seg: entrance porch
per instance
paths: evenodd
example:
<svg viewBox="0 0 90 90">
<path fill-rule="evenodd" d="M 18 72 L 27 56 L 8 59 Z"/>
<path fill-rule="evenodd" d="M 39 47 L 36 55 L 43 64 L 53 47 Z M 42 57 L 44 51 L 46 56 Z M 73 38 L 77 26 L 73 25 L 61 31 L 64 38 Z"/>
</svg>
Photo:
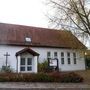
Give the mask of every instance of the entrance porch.
<svg viewBox="0 0 90 90">
<path fill-rule="evenodd" d="M 37 66 L 38 58 L 39 54 L 31 49 L 30 48 L 26 48 L 22 50 L 17 52 L 16 54 L 17 62 L 17 72 L 20 73 L 37 73 Z"/>
</svg>

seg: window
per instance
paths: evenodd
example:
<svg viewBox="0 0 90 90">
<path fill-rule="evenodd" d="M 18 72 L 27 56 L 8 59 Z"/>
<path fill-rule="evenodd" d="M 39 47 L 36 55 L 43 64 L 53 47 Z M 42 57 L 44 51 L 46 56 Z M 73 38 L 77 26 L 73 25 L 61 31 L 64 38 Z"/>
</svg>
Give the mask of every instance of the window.
<svg viewBox="0 0 90 90">
<path fill-rule="evenodd" d="M 28 68 L 27 66 L 27 71 L 31 71 L 32 69 L 32 67 L 30 65 Z"/>
<path fill-rule="evenodd" d="M 70 58 L 68 58 L 68 64 L 71 64 Z"/>
<path fill-rule="evenodd" d="M 77 64 L 76 55 L 76 53 L 73 53 L 73 56 L 74 64 Z"/>
<path fill-rule="evenodd" d="M 76 53 L 73 53 L 73 56 L 76 57 Z"/>
<path fill-rule="evenodd" d="M 54 52 L 54 58 L 57 58 L 57 52 Z"/>
<path fill-rule="evenodd" d="M 27 58 L 27 71 L 31 71 L 32 69 L 32 58 Z"/>
<path fill-rule="evenodd" d="M 67 57 L 70 57 L 70 53 L 68 51 L 67 53 Z"/>
<path fill-rule="evenodd" d="M 50 57 L 50 52 L 47 52 L 47 57 Z"/>
<path fill-rule="evenodd" d="M 49 52 L 47 52 L 47 59 L 51 58 L 51 53 Z"/>
<path fill-rule="evenodd" d="M 75 57 L 74 60 L 74 64 L 77 64 L 76 59 Z"/>
<path fill-rule="evenodd" d="M 61 64 L 64 64 L 64 58 L 61 58 Z"/>
<path fill-rule="evenodd" d="M 21 58 L 20 63 L 20 71 L 32 71 L 32 58 Z"/>
<path fill-rule="evenodd" d="M 25 58 L 21 58 L 20 63 L 21 67 L 20 65 L 20 71 L 25 71 Z"/>
<path fill-rule="evenodd" d="M 25 58 L 21 58 L 21 65 L 25 65 Z"/>
<path fill-rule="evenodd" d="M 28 58 L 27 61 L 27 65 L 32 65 L 32 58 Z"/>
<path fill-rule="evenodd" d="M 62 51 L 61 53 L 61 57 L 64 57 L 64 53 Z"/>
<path fill-rule="evenodd" d="M 65 53 L 61 52 L 61 64 L 64 64 L 64 54 Z"/>
<path fill-rule="evenodd" d="M 70 64 L 71 64 L 70 55 L 69 51 L 68 53 L 67 51 L 67 63 Z"/>
<path fill-rule="evenodd" d="M 25 66 L 23 67 L 22 65 L 20 68 L 20 71 L 25 71 Z"/>
</svg>

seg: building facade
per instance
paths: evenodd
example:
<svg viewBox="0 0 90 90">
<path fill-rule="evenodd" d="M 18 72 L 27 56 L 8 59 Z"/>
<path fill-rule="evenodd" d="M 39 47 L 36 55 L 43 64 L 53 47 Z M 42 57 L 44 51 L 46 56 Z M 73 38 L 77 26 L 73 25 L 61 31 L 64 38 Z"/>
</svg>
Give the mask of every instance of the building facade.
<svg viewBox="0 0 90 90">
<path fill-rule="evenodd" d="M 17 25 L 9 24 L 5 24 L 1 23 L 0 26 L 0 68 L 2 68 L 2 66 L 9 66 L 16 72 L 24 72 L 24 73 L 28 72 L 32 73 L 36 73 L 38 72 L 38 68 L 37 67 L 38 63 L 42 63 L 43 62 L 49 58 L 53 59 L 56 58 L 58 59 L 58 63 L 59 71 L 70 71 L 81 70 L 85 70 L 85 64 L 84 51 L 86 48 L 71 32 L 67 31 L 51 30 L 52 29 L 40 28 L 27 26 Z"/>
</svg>

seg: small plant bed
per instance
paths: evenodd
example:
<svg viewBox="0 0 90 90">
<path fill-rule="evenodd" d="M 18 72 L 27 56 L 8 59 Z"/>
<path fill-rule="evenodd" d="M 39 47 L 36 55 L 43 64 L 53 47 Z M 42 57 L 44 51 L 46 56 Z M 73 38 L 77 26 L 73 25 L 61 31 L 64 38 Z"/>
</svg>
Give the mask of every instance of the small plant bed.
<svg viewBox="0 0 90 90">
<path fill-rule="evenodd" d="M 32 73 L 33 74 L 25 73 L 0 73 L 0 82 L 54 82 L 69 83 L 78 83 L 83 82 L 83 78 L 77 74 L 73 72 L 67 73 L 53 72 L 49 73 L 36 73 L 38 74 Z"/>
</svg>

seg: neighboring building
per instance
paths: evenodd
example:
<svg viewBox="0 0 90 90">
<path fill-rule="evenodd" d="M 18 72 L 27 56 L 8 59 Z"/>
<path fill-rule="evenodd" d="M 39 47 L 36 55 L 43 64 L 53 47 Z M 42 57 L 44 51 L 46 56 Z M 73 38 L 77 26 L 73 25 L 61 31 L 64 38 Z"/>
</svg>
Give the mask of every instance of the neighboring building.
<svg viewBox="0 0 90 90">
<path fill-rule="evenodd" d="M 86 50 L 85 52 L 85 56 L 88 58 L 90 58 L 90 50 Z"/>
<path fill-rule="evenodd" d="M 86 63 L 86 68 L 89 69 L 90 69 L 90 50 L 86 50 L 85 53 L 85 57 L 86 61 L 85 59 Z"/>
<path fill-rule="evenodd" d="M 43 62 L 49 58 L 57 58 L 58 60 L 58 62 L 59 70 L 64 71 L 84 70 L 85 70 L 85 65 L 84 54 L 83 50 L 87 49 L 86 48 L 70 31 L 54 30 L 52 29 L 42 28 L 27 26 L 18 25 L 8 24 L 0 23 L 0 69 L 4 64 L 4 66 L 7 65 L 7 66 L 10 65 L 10 67 L 14 69 L 15 71 L 20 72 L 33 72 L 37 73 L 37 66 L 38 62 Z"/>
</svg>

